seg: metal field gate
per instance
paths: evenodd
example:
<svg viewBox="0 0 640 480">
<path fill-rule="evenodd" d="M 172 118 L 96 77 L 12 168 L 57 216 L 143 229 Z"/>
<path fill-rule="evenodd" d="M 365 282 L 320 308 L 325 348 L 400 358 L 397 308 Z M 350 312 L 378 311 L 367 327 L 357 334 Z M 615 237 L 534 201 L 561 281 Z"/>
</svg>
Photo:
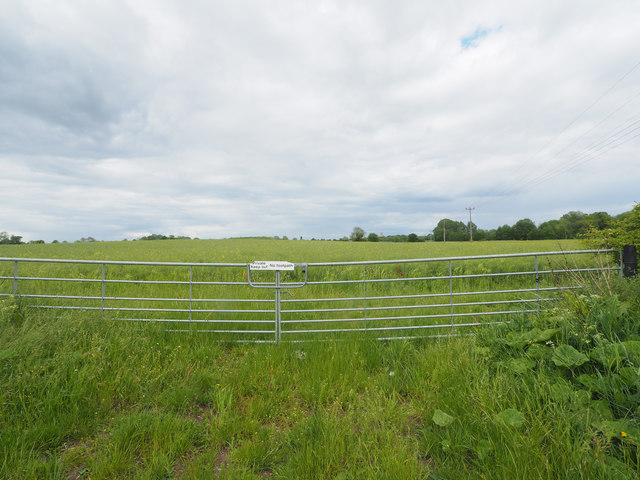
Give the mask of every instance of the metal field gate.
<svg viewBox="0 0 640 480">
<path fill-rule="evenodd" d="M 272 342 L 367 335 L 381 340 L 468 333 L 474 327 L 508 321 L 513 315 L 538 312 L 563 290 L 578 288 L 591 277 L 616 275 L 623 270 L 613 259 L 612 250 L 581 250 L 564 252 L 546 252 L 440 258 L 314 263 L 292 263 L 284 261 L 259 261 L 248 263 L 141 262 L 20 258 L 0 258 L 0 297 L 17 297 L 24 306 L 45 310 L 94 312 L 108 319 L 142 322 L 163 322 L 170 330 L 208 332 L 228 341 Z"/>
</svg>

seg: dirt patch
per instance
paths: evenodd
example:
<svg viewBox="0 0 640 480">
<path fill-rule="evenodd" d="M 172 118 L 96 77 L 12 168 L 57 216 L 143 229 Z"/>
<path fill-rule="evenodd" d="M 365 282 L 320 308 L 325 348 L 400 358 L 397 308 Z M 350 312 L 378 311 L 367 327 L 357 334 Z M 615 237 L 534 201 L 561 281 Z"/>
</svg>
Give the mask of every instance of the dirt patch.
<svg viewBox="0 0 640 480">
<path fill-rule="evenodd" d="M 215 467 L 216 465 L 216 475 L 218 476 L 224 467 L 225 469 L 228 464 L 228 459 L 229 451 L 226 446 L 222 446 L 221 449 L 216 458 Z"/>
</svg>

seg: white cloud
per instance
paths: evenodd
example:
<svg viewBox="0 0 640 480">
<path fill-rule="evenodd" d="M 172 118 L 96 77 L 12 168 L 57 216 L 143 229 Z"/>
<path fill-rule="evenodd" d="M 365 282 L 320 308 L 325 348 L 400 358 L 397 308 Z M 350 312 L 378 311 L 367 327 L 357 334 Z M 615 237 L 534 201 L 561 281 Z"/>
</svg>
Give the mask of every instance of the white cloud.
<svg viewBox="0 0 640 480">
<path fill-rule="evenodd" d="M 227 3 L 156 1 L 79 2 L 73 0 L 51 3 L 30 1 L 7 4 L 0 22 L 0 189 L 0 229 L 36 238 L 73 240 L 85 235 L 109 240 L 151 232 L 204 237 L 259 234 L 316 237 L 342 237 L 357 224 L 369 231 L 428 233 L 442 216 L 465 219 L 464 208 L 475 204 L 474 222 L 486 229 L 527 216 L 541 222 L 572 210 L 605 210 L 614 214 L 631 207 L 637 187 L 639 139 L 633 137 L 633 121 L 640 118 L 640 97 L 636 97 L 640 67 L 616 84 L 638 61 L 640 7 L 633 2 L 492 2 L 452 4 L 419 1 L 390 6 L 385 2 L 239 2 Z"/>
</svg>

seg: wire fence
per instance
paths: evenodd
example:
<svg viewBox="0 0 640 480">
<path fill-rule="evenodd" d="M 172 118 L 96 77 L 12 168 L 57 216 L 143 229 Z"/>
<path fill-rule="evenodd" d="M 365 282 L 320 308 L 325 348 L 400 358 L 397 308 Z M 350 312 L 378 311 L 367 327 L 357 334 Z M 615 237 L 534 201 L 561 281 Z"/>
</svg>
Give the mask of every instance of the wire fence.
<svg viewBox="0 0 640 480">
<path fill-rule="evenodd" d="M 145 262 L 19 258 L 0 258 L 0 297 L 17 296 L 26 307 L 63 312 L 82 311 L 101 315 L 106 319 L 141 322 L 164 322 L 169 330 L 208 332 L 228 341 L 273 342 L 368 335 L 382 340 L 467 333 L 477 326 L 506 322 L 514 315 L 539 312 L 563 290 L 581 288 L 585 277 L 622 275 L 622 264 L 613 250 L 579 250 L 439 258 L 290 264 L 285 262 L 223 263 Z"/>
</svg>

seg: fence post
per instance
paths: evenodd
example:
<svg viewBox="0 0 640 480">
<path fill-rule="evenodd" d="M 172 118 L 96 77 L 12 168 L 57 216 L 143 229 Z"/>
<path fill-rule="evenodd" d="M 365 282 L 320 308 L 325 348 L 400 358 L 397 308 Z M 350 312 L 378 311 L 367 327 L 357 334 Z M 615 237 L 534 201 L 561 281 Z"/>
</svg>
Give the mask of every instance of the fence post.
<svg viewBox="0 0 640 480">
<path fill-rule="evenodd" d="M 622 268 L 624 277 L 631 277 L 636 275 L 638 266 L 637 261 L 637 249 L 635 245 L 626 245 L 623 247 L 622 258 Z"/>
<path fill-rule="evenodd" d="M 18 289 L 18 262 L 16 259 L 14 262 L 14 280 L 13 291 L 13 295 L 17 295 Z"/>
</svg>

